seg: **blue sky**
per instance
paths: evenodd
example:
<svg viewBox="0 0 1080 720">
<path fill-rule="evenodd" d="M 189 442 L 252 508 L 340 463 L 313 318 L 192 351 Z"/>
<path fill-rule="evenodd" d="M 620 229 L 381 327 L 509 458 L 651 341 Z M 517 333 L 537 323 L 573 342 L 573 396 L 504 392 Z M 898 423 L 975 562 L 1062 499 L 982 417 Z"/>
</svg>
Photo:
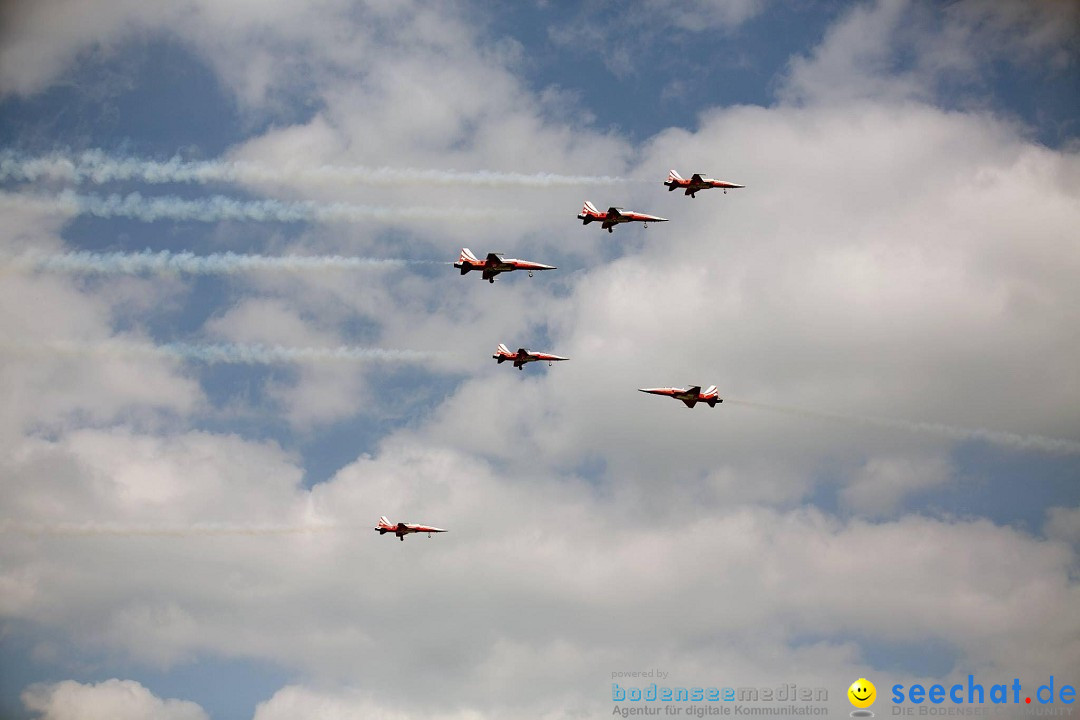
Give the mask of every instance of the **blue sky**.
<svg viewBox="0 0 1080 720">
<path fill-rule="evenodd" d="M 164 8 L 56 0 L 12 7 L 0 40 L 0 202 L 4 205 L 2 335 L 0 662 L 0 714 L 17 718 L 132 717 L 576 717 L 608 711 L 611 671 L 662 666 L 678 682 L 835 686 L 833 712 L 848 712 L 842 690 L 856 677 L 907 683 L 980 674 L 1079 681 L 1080 387 L 1078 98 L 1075 7 L 1041 2 L 698 3 L 531 3 L 492 10 L 470 3 L 184 3 Z M 324 257 L 322 269 L 138 272 L 81 273 L 41 270 L 41 256 L 146 252 Z M 493 286 L 448 267 L 464 246 L 559 265 L 552 273 L 502 275 Z M 670 223 L 605 232 L 572 218 L 585 199 L 665 216 Z M 660 186 L 670 167 L 745 183 L 746 189 L 687 198 Z M 638 387 L 716 383 L 728 404 L 694 408 L 634 392 Z M 569 355 L 571 362 L 516 371 L 489 359 L 497 342 Z M 448 535 L 397 542 L 369 530 L 380 515 L 452 528 Z M 322 221 L 228 220 L 217 208 L 231 202 L 275 214 L 304 202 Z M 147 180 L 153 164 L 171 160 L 212 165 L 211 178 Z M 124 179 L 72 178 L 88 150 L 99 163 L 136 170 Z M 122 211 L 94 214 L 71 195 L 127 198 Z M 420 261 L 397 266 L 331 267 L 339 257 Z M 200 362 L 194 350 L 223 347 L 246 362 Z M 199 219 L 138 219 L 155 202 Z M 385 350 L 380 360 L 334 358 L 341 347 Z M 265 357 L 275 347 L 306 357 L 293 363 Z"/>
</svg>

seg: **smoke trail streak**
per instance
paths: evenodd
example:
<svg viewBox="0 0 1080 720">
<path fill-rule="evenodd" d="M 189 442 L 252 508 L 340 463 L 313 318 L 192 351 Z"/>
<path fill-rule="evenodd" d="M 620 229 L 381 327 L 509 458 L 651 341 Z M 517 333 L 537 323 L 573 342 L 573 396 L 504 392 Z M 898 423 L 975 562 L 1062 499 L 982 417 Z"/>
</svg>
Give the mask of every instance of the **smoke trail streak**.
<svg viewBox="0 0 1080 720">
<path fill-rule="evenodd" d="M 212 523 L 199 523 L 191 525 L 164 526 L 142 525 L 128 525 L 117 523 L 49 523 L 0 520 L 0 534 L 19 534 L 33 536 L 102 536 L 125 537 L 201 537 L 242 536 L 282 536 L 312 534 L 337 530 L 340 526 L 331 522 L 317 522 L 297 525 Z"/>
<path fill-rule="evenodd" d="M 777 412 L 793 416 L 853 423 L 858 423 L 935 435 L 958 440 L 976 440 L 1020 450 L 1034 450 L 1057 454 L 1072 455 L 1080 454 L 1080 442 L 1066 439 L 1054 438 L 1031 434 L 1027 435 L 979 428 L 967 428 L 937 423 L 805 409 L 725 398 L 725 403 Z"/>
<path fill-rule="evenodd" d="M 306 166 L 293 163 L 272 166 L 263 163 L 225 160 L 189 161 L 176 157 L 164 162 L 137 158 L 113 158 L 100 151 L 88 151 L 76 156 L 57 154 L 33 158 L 10 151 L 0 152 L 0 180 L 33 181 L 43 179 L 60 180 L 78 184 L 98 184 L 121 181 L 137 181 L 151 184 L 228 182 L 233 183 L 271 183 L 318 182 L 339 185 L 431 185 L 485 187 L 520 187 L 537 188 L 616 184 L 636 181 L 615 176 L 565 175 L 550 173 L 527 173 L 378 167 L 322 165 Z"/>
<path fill-rule="evenodd" d="M 198 345 L 183 343 L 172 343 L 153 347 L 155 351 L 180 358 L 210 364 L 264 364 L 318 362 L 397 361 L 424 361 L 437 357 L 440 353 L 424 351 L 340 346 L 336 348 L 271 346 L 227 344 L 209 345 Z"/>
<path fill-rule="evenodd" d="M 322 204 L 309 201 L 291 202 L 270 199 L 256 200 L 239 200 L 219 195 L 196 199 L 186 199 L 174 196 L 144 196 L 137 192 L 126 195 L 113 194 L 106 196 L 80 195 L 66 189 L 55 196 L 33 194 L 0 192 L 0 207 L 21 208 L 39 212 L 69 215 L 89 215 L 101 218 L 123 217 L 146 222 L 164 220 L 210 222 L 233 221 L 278 222 L 357 222 L 373 220 L 394 221 L 433 219 L 446 220 L 483 220 L 510 214 L 511 211 L 458 208 L 377 206 L 359 205 L 342 202 Z"/>
<path fill-rule="evenodd" d="M 60 341 L 12 344 L 6 342 L 4 347 L 27 353 L 44 352 L 81 356 L 90 354 L 121 358 L 170 358 L 212 365 L 221 364 L 263 365 L 297 363 L 416 362 L 422 362 L 445 356 L 446 352 L 344 346 L 334 347 L 294 347 L 235 344 L 204 344 L 172 343 L 158 345 L 147 343 L 111 340 L 98 343 Z"/>
<path fill-rule="evenodd" d="M 201 256 L 188 252 L 153 251 L 147 250 L 140 253 L 115 252 L 111 253 L 75 252 L 51 255 L 32 253 L 6 258 L 0 257 L 0 265 L 22 270 L 44 272 L 82 274 L 122 274 L 167 273 L 171 272 L 198 275 L 232 274 L 245 271 L 269 270 L 298 272 L 303 271 L 386 269 L 400 267 L 410 264 L 452 264 L 448 262 L 336 256 L 302 256 L 298 255 L 276 256 L 250 255 L 227 252 Z"/>
</svg>

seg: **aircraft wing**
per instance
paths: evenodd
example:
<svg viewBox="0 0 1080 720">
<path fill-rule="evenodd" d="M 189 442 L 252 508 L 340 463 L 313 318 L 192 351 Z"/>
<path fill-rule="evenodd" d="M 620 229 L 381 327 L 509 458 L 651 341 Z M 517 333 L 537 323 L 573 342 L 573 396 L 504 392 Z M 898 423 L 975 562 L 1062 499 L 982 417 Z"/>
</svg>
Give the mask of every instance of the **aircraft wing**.
<svg viewBox="0 0 1080 720">
<path fill-rule="evenodd" d="M 502 254 L 492 252 L 487 255 L 486 260 L 487 264 L 498 264 L 503 262 Z"/>
<path fill-rule="evenodd" d="M 695 183 L 699 183 L 703 182 L 703 178 L 701 174 L 697 173 L 696 173 L 692 175 L 691 181 Z"/>
<path fill-rule="evenodd" d="M 693 398 L 682 398 L 682 402 L 689 408 L 693 408 L 697 402 L 697 397 Z"/>
<path fill-rule="evenodd" d="M 610 207 L 607 212 L 607 217 L 610 219 L 617 218 L 622 215 L 619 208 L 615 207 Z"/>
<path fill-rule="evenodd" d="M 692 395 L 696 397 L 700 395 L 701 391 L 701 386 L 692 386 L 685 391 L 687 395 Z"/>
</svg>

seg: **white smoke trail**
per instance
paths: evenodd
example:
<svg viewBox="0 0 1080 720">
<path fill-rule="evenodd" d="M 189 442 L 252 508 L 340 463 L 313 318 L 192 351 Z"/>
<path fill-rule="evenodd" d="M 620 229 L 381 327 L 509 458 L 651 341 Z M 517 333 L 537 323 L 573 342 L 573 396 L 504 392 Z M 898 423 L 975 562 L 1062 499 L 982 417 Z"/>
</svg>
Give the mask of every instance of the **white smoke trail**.
<svg viewBox="0 0 1080 720">
<path fill-rule="evenodd" d="M 798 408 L 725 398 L 725 404 L 738 405 L 777 412 L 795 416 L 870 425 L 898 429 L 911 432 L 931 434 L 958 440 L 976 440 L 1020 450 L 1034 450 L 1057 454 L 1072 455 L 1080 454 L 1080 442 L 1073 440 L 1047 437 L 1033 434 L 1024 435 L 1010 432 L 976 428 L 967 428 L 938 423 L 823 411 Z"/>
<path fill-rule="evenodd" d="M 334 348 L 310 347 L 293 347 L 233 344 L 201 345 L 181 343 L 152 346 L 154 352 L 208 364 L 263 364 L 339 362 L 386 361 L 421 362 L 437 357 L 442 353 L 425 351 L 341 346 Z"/>
<path fill-rule="evenodd" d="M 315 522 L 296 525 L 268 524 L 202 523 L 188 525 L 161 526 L 149 525 L 129 525 L 118 523 L 49 523 L 0 520 L 0 534 L 17 534 L 33 536 L 103 536 L 126 537 L 199 537 L 242 536 L 284 536 L 320 533 L 337 530 L 340 526 L 332 522 Z"/>
<path fill-rule="evenodd" d="M 73 155 L 56 154 L 39 157 L 27 157 L 9 150 L 0 153 L 0 180 L 34 181 L 42 179 L 59 180 L 77 184 L 98 184 L 122 181 L 137 181 L 151 184 L 168 183 L 295 183 L 316 182 L 338 185 L 428 185 L 490 187 L 519 187 L 538 188 L 617 184 L 635 181 L 615 176 L 573 175 L 487 171 L 464 171 L 429 169 L 323 165 L 314 166 L 291 162 L 278 165 L 229 160 L 187 161 L 177 157 L 164 161 L 125 157 L 111 157 L 99 150 Z"/>
<path fill-rule="evenodd" d="M 42 352 L 78 356 L 90 354 L 121 358 L 170 358 L 207 364 L 230 364 L 261 365 L 295 363 L 417 362 L 424 362 L 444 356 L 444 352 L 345 346 L 333 347 L 295 347 L 235 344 L 198 344 L 182 343 L 156 344 L 114 340 L 96 343 L 60 341 L 35 343 L 3 344 L 6 349 L 32 354 Z"/>
<path fill-rule="evenodd" d="M 278 222 L 341 222 L 427 220 L 484 220 L 510 214 L 510 210 L 457 208 L 380 206 L 343 203 L 287 202 L 273 199 L 253 200 L 239 200 L 219 195 L 196 199 L 187 199 L 174 196 L 144 196 L 137 192 L 125 195 L 113 194 L 106 196 L 82 195 L 66 190 L 54 195 L 0 192 L 0 208 L 21 208 L 38 212 L 68 215 L 89 215 L 101 218 L 123 217 L 146 222 L 164 220 L 210 222 L 233 221 Z"/>
<path fill-rule="evenodd" d="M 245 271 L 269 270 L 290 272 L 336 270 L 387 269 L 413 264 L 452 264 L 448 262 L 337 256 L 302 256 L 298 255 L 276 256 L 251 255 L 228 252 L 200 256 L 189 252 L 152 251 L 148 250 L 138 253 L 96 253 L 83 251 L 49 255 L 32 253 L 6 258 L 0 257 L 0 267 L 41 272 L 95 274 L 181 273 L 199 275 L 232 274 Z"/>
</svg>

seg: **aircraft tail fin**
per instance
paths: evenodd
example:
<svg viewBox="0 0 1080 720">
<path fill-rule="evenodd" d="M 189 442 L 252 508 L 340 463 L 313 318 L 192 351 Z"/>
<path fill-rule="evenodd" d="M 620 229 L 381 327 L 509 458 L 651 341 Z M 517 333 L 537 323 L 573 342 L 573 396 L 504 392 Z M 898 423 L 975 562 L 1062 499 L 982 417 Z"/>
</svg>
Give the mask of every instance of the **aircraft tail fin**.
<svg viewBox="0 0 1080 720">
<path fill-rule="evenodd" d="M 383 524 L 388 525 L 388 526 L 393 524 L 388 520 L 386 516 L 380 516 L 380 522 Z"/>
<path fill-rule="evenodd" d="M 599 212 L 595 206 L 589 201 L 585 201 L 582 210 L 582 214 L 597 213 Z"/>
<path fill-rule="evenodd" d="M 504 344 L 500 343 L 497 347 L 497 352 L 501 353 L 510 354 L 508 347 Z"/>
<path fill-rule="evenodd" d="M 673 169 L 669 170 L 668 182 L 683 181 L 683 178 Z"/>
<path fill-rule="evenodd" d="M 467 248 L 463 248 L 460 255 L 457 263 L 454 266 L 460 268 L 461 275 L 465 275 L 473 269 L 474 264 L 480 263 L 471 250 Z"/>
<path fill-rule="evenodd" d="M 717 392 L 717 386 L 713 385 L 712 385 L 705 390 L 703 394 L 708 395 L 710 395 Z"/>
</svg>

